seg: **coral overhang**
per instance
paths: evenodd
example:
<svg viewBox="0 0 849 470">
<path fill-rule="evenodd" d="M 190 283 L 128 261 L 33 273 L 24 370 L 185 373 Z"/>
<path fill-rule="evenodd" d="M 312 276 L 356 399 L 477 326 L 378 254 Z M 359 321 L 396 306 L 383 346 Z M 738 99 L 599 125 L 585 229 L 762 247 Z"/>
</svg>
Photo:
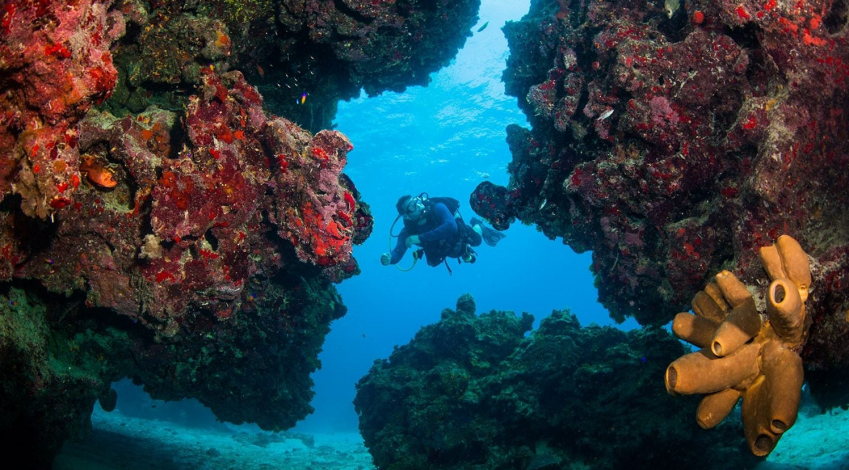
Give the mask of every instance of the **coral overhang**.
<svg viewBox="0 0 849 470">
<path fill-rule="evenodd" d="M 785 233 L 799 239 L 815 262 L 812 274 L 818 287 L 808 301 L 811 332 L 801 352 L 807 366 L 825 371 L 845 370 L 849 363 L 849 298 L 846 287 L 849 276 L 849 192 L 849 134 L 849 92 L 846 84 L 849 44 L 846 2 L 825 0 L 798 2 L 683 1 L 671 16 L 651 0 L 533 2 L 528 16 L 505 27 L 511 51 L 504 77 L 508 94 L 516 95 L 533 128 L 508 127 L 507 139 L 512 155 L 509 186 L 480 183 L 470 202 L 475 211 L 503 230 L 517 218 L 580 252 L 591 250 L 600 300 L 617 322 L 633 316 L 642 325 L 661 325 L 670 321 L 714 273 L 728 269 L 750 284 L 760 275 L 757 251 Z"/>
<path fill-rule="evenodd" d="M 0 448 L 9 458 L 21 457 L 35 467 L 47 467 L 64 439 L 85 434 L 92 406 L 99 397 L 106 409 L 115 406 L 109 383 L 129 376 L 157 399 L 197 398 L 224 421 L 256 423 L 266 429 L 288 428 L 311 411 L 311 373 L 320 365 L 317 356 L 330 323 L 346 311 L 333 285 L 359 272 L 350 250 L 369 236 L 374 220 L 351 179 L 342 173 L 353 144 L 330 126 L 338 100 L 358 95 L 362 86 L 370 94 L 426 82 L 429 73 L 447 62 L 462 44 L 476 18 L 477 1 L 347 2 L 192 1 L 84 0 L 70 2 L 10 0 L 0 6 L 0 234 L 0 400 L 4 405 L 0 427 Z M 309 100 L 290 100 L 288 93 L 309 94 Z M 262 86 L 249 85 L 240 69 Z"/>
</svg>

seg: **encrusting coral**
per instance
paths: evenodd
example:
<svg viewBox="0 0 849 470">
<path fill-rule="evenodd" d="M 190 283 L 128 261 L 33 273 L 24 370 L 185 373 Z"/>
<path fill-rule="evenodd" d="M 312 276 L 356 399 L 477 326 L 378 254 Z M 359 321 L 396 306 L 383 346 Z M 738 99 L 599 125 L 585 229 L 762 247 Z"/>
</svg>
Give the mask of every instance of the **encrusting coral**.
<svg viewBox="0 0 849 470">
<path fill-rule="evenodd" d="M 695 314 L 679 313 L 673 322 L 673 332 L 682 339 L 703 349 L 681 357 L 668 366 L 665 379 L 668 392 L 674 395 L 706 394 L 697 411 L 697 421 L 702 428 L 709 429 L 720 423 L 732 410 L 739 398 L 743 398 L 742 417 L 747 442 L 754 455 L 765 456 L 771 452 L 780 438 L 796 421 L 803 379 L 802 361 L 798 353 L 805 340 L 808 324 L 805 314 L 805 305 L 811 280 L 808 257 L 796 240 L 784 234 L 775 244 L 760 248 L 760 258 L 771 280 L 766 297 L 766 323 L 762 322 L 752 295 L 735 275 L 725 270 L 716 275 L 716 283 L 710 283 L 692 299 L 692 308 Z"/>
</svg>

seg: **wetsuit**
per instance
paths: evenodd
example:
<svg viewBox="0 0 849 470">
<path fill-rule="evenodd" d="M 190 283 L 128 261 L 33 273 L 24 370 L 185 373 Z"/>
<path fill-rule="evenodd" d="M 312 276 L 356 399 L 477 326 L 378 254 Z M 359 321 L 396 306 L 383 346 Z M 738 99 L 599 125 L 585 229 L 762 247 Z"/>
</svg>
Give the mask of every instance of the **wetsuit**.
<svg viewBox="0 0 849 470">
<path fill-rule="evenodd" d="M 394 264 L 400 261 L 407 250 L 405 242 L 407 238 L 413 235 L 419 235 L 420 245 L 423 248 L 428 265 L 436 266 L 443 262 L 446 257 L 460 257 L 466 253 L 467 245 L 476 246 L 480 245 L 481 239 L 479 234 L 463 223 L 462 219 L 456 219 L 445 205 L 441 203 L 429 204 L 425 216 L 427 221 L 421 225 L 417 221 L 408 223 L 405 219 L 405 226 L 401 231 L 395 246 L 392 250 L 390 264 Z"/>
</svg>

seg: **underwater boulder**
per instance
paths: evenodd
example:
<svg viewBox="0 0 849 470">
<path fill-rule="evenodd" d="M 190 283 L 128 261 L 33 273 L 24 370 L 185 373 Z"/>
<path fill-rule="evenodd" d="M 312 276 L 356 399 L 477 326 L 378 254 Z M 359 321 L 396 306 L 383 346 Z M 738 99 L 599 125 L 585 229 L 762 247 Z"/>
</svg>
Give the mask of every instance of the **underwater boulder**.
<svg viewBox="0 0 849 470">
<path fill-rule="evenodd" d="M 531 332 L 532 316 L 496 311 L 476 315 L 463 307 L 469 303 L 464 295 L 456 310 L 445 309 L 440 322 L 423 327 L 409 344 L 397 348 L 387 360 L 377 360 L 367 375 L 358 382 L 354 405 L 360 417 L 360 430 L 378 469 L 450 469 L 545 468 L 652 469 L 662 467 L 705 469 L 750 466 L 758 460 L 746 451 L 739 421 L 728 422 L 711 433 L 704 433 L 692 417 L 696 402 L 671 397 L 656 383 L 669 362 L 687 351 L 682 344 L 664 329 L 648 328 L 626 332 L 610 327 L 582 326 L 570 311 L 553 311 Z"/>
</svg>

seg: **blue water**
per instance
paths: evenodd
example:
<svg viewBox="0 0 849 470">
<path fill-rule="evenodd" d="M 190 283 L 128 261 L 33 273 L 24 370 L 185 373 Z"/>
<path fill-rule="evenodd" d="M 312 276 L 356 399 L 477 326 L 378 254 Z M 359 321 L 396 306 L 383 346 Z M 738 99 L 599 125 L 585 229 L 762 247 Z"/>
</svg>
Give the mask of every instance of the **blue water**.
<svg viewBox="0 0 849 470">
<path fill-rule="evenodd" d="M 473 34 L 451 65 L 432 75 L 432 81 L 428 87 L 409 88 L 403 94 L 387 93 L 375 98 L 364 97 L 341 104 L 336 121 L 338 128 L 355 144 L 346 169 L 375 216 L 374 232 L 367 242 L 353 250 L 363 273 L 337 286 L 348 309 L 347 315 L 333 324 L 321 355 L 322 369 L 315 374 L 315 412 L 298 426 L 302 431 L 356 431 L 357 419 L 352 406 L 356 381 L 366 374 L 375 359 L 388 357 L 394 346 L 408 343 L 420 327 L 438 321 L 443 308 L 453 308 L 460 294 L 472 293 L 480 313 L 494 309 L 533 313 L 538 321 L 555 309 L 569 308 L 584 323 L 612 324 L 605 309 L 596 302 L 597 294 L 590 269 L 591 253 L 576 254 L 560 240 L 552 241 L 532 227 L 516 222 L 496 248 L 480 245 L 475 265 L 452 263 L 452 276 L 444 266 L 432 268 L 421 262 L 409 273 L 380 265 L 379 255 L 389 249 L 389 229 L 397 213 L 394 206 L 398 196 L 426 192 L 433 196 L 452 196 L 462 201 L 461 212 L 468 221 L 474 214 L 468 206 L 469 195 L 484 178 L 505 186 L 509 180 L 506 168 L 511 159 L 505 138 L 507 124 L 527 125 L 527 120 L 516 104 L 516 98 L 505 96 L 501 76 L 509 52 L 501 28 L 507 20 L 518 20 L 528 11 L 529 1 L 483 0 L 475 31 L 488 21 L 486 29 Z M 412 262 L 409 251 L 399 265 L 408 268 Z"/>
</svg>

